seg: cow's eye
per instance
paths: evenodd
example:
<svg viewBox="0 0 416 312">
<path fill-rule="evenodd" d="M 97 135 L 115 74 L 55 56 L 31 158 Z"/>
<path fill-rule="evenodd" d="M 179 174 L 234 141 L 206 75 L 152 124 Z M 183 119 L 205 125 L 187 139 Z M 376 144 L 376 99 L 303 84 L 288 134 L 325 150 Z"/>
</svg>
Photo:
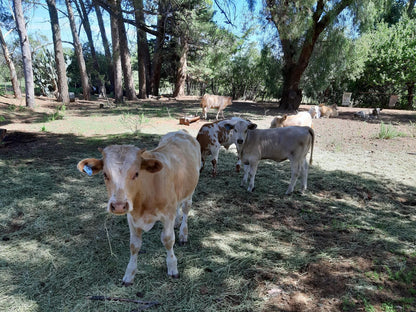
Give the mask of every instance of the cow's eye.
<svg viewBox="0 0 416 312">
<path fill-rule="evenodd" d="M 104 178 L 104 179 L 108 181 L 109 179 L 108 175 L 105 173 L 103 174 Z"/>
<path fill-rule="evenodd" d="M 140 175 L 138 174 L 140 173 L 136 172 L 133 177 L 132 179 L 134 180 Z"/>
</svg>

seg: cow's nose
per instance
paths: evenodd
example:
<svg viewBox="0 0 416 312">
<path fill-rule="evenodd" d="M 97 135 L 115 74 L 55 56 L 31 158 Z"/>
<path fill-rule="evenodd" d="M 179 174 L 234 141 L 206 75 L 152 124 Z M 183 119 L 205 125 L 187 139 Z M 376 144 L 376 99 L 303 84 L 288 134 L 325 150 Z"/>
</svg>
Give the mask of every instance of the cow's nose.
<svg viewBox="0 0 416 312">
<path fill-rule="evenodd" d="M 125 213 L 129 210 L 128 209 L 129 206 L 127 202 L 111 202 L 110 205 L 111 212 L 117 214 Z"/>
<path fill-rule="evenodd" d="M 242 144 L 243 142 L 243 140 L 242 139 L 238 139 L 237 142 L 238 144 Z"/>
</svg>

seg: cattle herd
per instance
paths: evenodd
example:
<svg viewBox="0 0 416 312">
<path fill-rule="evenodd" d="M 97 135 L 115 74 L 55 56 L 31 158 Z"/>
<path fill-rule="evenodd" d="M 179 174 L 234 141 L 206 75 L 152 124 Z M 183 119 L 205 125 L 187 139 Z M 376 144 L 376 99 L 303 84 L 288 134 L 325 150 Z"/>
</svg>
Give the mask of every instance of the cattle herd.
<svg viewBox="0 0 416 312">
<path fill-rule="evenodd" d="M 321 105 L 312 107 L 309 112 L 301 112 L 292 116 L 278 116 L 274 118 L 269 129 L 258 129 L 256 124 L 243 118 L 235 117 L 228 119 L 218 120 L 218 116 L 227 106 L 232 104 L 230 97 L 205 94 L 201 102 L 202 112 L 206 120 L 208 110 L 212 108 L 218 109 L 215 122 L 203 124 L 195 138 L 185 131 L 170 132 L 162 137 L 157 147 L 150 151 L 130 145 L 112 145 L 100 150 L 102 159 L 87 158 L 80 161 L 77 166 L 80 172 L 91 175 L 103 172 L 109 200 L 107 206 L 108 212 L 118 215 L 127 215 L 130 232 L 130 259 L 123 278 L 123 286 L 131 285 L 137 270 L 137 257 L 142 244 L 142 232 L 150 230 L 157 221 L 161 221 L 163 225 L 161 240 L 167 251 L 166 263 L 168 276 L 178 277 L 177 260 L 173 250 L 175 239 L 174 226 L 180 224 L 179 233 L 179 244 L 185 244 L 188 239 L 188 228 L 187 223 L 188 213 L 192 203 L 192 196 L 198 183 L 200 173 L 204 167 L 207 157 L 211 155 L 212 175 L 216 177 L 219 151 L 222 145 L 228 149 L 232 144 L 236 145 L 238 160 L 236 167 L 237 172 L 243 164 L 244 173 L 241 183 L 242 187 L 248 183 L 247 191 L 252 192 L 255 186 L 254 181 L 259 161 L 263 159 L 270 159 L 279 162 L 289 159 L 291 168 L 291 178 L 286 194 L 292 194 L 299 175 L 301 179 L 301 192 L 307 189 L 308 166 L 312 163 L 312 159 L 315 135 L 312 126 L 312 118 L 338 116 L 337 105 L 329 106 Z M 310 151 L 309 163 L 306 156 Z M 182 209 L 182 218 L 178 217 Z"/>
</svg>

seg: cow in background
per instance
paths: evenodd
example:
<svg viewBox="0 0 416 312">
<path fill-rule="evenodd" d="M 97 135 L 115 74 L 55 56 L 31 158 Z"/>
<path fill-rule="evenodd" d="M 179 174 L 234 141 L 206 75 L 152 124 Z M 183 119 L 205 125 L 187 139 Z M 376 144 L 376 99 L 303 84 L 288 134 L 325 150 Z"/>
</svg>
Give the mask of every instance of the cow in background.
<svg viewBox="0 0 416 312">
<path fill-rule="evenodd" d="M 157 221 L 161 221 L 163 225 L 161 240 L 167 251 L 167 274 L 173 277 L 179 277 L 177 266 L 177 259 L 174 253 L 173 248 L 175 241 L 174 225 L 177 212 L 181 205 L 183 214 L 179 234 L 179 243 L 186 243 L 188 239 L 188 228 L 187 223 L 188 213 L 192 203 L 192 196 L 198 183 L 201 159 L 199 142 L 185 131 L 179 131 L 166 134 L 160 141 L 159 146 L 150 151 L 130 145 L 112 145 L 100 150 L 102 154 L 102 159 L 88 158 L 80 161 L 77 166 L 78 170 L 91 175 L 103 171 L 104 178 L 109 198 L 107 206 L 108 212 L 118 215 L 127 215 L 130 232 L 130 259 L 122 281 L 125 286 L 131 285 L 137 270 L 137 257 L 142 244 L 142 232 L 150 230 Z"/>
<path fill-rule="evenodd" d="M 232 105 L 232 98 L 227 96 L 212 95 L 206 94 L 202 97 L 202 99 L 200 105 L 201 105 L 203 116 L 204 114 L 204 119 L 207 119 L 207 113 L 209 109 L 213 108 L 218 109 L 217 115 L 216 116 L 216 120 L 218 120 L 219 113 L 221 113 L 223 120 L 224 118 L 223 110 L 229 105 Z"/>
<path fill-rule="evenodd" d="M 321 117 L 321 113 L 320 109 L 318 105 L 315 105 L 311 107 L 308 112 L 309 112 L 309 113 L 313 119 L 319 119 Z"/>
<path fill-rule="evenodd" d="M 228 124 L 233 125 L 238 121 L 245 120 L 238 117 L 232 117 L 231 119 L 227 119 L 211 123 L 207 123 L 202 126 L 199 131 L 196 138 L 199 143 L 201 147 L 201 155 L 202 159 L 201 172 L 204 167 L 206 159 L 210 154 L 212 158 L 211 162 L 213 167 L 212 172 L 212 176 L 216 177 L 217 173 L 217 167 L 219 151 L 221 146 L 224 146 L 227 150 L 232 144 L 236 144 L 232 139 L 232 134 L 233 130 L 229 127 L 225 126 Z M 236 166 L 236 170 L 239 171 L 240 167 L 240 162 L 239 160 Z"/>
<path fill-rule="evenodd" d="M 275 128 L 293 126 L 303 126 L 312 127 L 312 118 L 309 112 L 300 112 L 295 115 L 289 115 L 277 116 L 272 120 L 270 128 Z"/>
<path fill-rule="evenodd" d="M 306 159 L 307 153 L 311 150 L 309 165 L 312 164 L 312 158 L 314 143 L 314 133 L 313 128 L 293 126 L 280 128 L 264 129 L 256 129 L 257 125 L 247 121 L 239 121 L 234 126 L 228 125 L 234 129 L 233 137 L 236 143 L 239 148 L 241 161 L 244 165 L 244 176 L 241 183 L 242 186 L 247 183 L 249 175 L 250 179 L 247 191 L 251 192 L 254 188 L 254 181 L 259 161 L 263 159 L 270 159 L 279 162 L 289 159 L 291 167 L 291 182 L 285 194 L 291 194 L 293 190 L 299 175 L 302 177 L 302 191 L 307 190 L 308 163 Z"/>
<path fill-rule="evenodd" d="M 332 117 L 336 117 L 339 115 L 338 110 L 338 108 L 336 104 L 334 104 L 329 106 L 323 105 L 325 104 L 320 104 L 319 106 L 322 118 L 323 117 L 328 117 L 326 118 Z"/>
<path fill-rule="evenodd" d="M 355 118 L 359 118 L 363 120 L 375 119 L 379 119 L 381 110 L 383 110 L 380 108 L 375 108 L 371 110 L 365 110 L 359 111 L 354 113 L 353 117 Z"/>
</svg>

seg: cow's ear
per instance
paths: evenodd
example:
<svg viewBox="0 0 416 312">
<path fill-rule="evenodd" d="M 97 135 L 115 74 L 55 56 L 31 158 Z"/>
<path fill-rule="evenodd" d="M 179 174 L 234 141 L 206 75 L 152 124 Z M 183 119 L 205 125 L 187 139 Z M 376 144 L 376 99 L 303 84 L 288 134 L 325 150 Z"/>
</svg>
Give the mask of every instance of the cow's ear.
<svg viewBox="0 0 416 312">
<path fill-rule="evenodd" d="M 228 131 L 232 130 L 233 128 L 234 130 L 234 125 L 228 123 L 224 125 L 224 128 Z"/>
<path fill-rule="evenodd" d="M 142 158 L 141 167 L 142 170 L 145 170 L 152 173 L 155 173 L 159 171 L 163 168 L 163 164 L 158 160 L 154 159 L 146 159 Z"/>
<path fill-rule="evenodd" d="M 248 127 L 249 130 L 253 130 L 257 128 L 257 124 L 251 123 Z"/>
<path fill-rule="evenodd" d="M 103 168 L 103 160 L 101 159 L 90 158 L 82 160 L 77 164 L 77 169 L 81 172 L 85 173 L 89 175 L 96 174 L 100 172 Z"/>
</svg>

